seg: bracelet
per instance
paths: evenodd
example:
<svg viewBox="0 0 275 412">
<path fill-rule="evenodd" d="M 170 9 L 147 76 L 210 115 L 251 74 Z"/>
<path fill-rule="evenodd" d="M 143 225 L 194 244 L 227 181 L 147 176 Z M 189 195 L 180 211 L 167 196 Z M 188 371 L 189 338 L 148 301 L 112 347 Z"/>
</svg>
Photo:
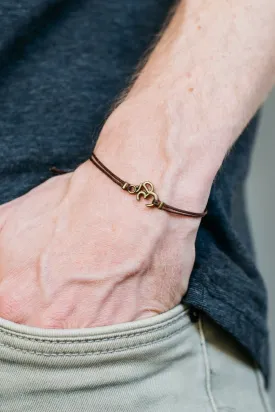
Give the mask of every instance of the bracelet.
<svg viewBox="0 0 275 412">
<path fill-rule="evenodd" d="M 138 185 L 134 185 L 127 182 L 123 180 L 117 176 L 106 167 L 97 157 L 93 152 L 89 159 L 94 165 L 104 173 L 115 183 L 119 185 L 122 189 L 127 191 L 130 194 L 135 194 L 138 201 L 142 195 L 146 200 L 148 197 L 152 197 L 151 203 L 146 204 L 147 207 L 157 207 L 157 208 L 168 212 L 193 218 L 202 218 L 207 214 L 207 210 L 201 213 L 197 213 L 184 210 L 176 208 L 165 203 L 159 200 L 158 195 L 154 191 L 154 186 L 150 181 L 146 181 Z"/>
</svg>

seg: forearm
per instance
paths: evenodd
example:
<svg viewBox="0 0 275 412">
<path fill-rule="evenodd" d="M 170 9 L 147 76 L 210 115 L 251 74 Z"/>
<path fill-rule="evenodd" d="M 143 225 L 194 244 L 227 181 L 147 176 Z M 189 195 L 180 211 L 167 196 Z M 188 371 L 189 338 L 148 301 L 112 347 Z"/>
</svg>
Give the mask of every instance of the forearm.
<svg viewBox="0 0 275 412">
<path fill-rule="evenodd" d="M 180 302 L 187 289 L 195 257 L 195 239 L 200 221 L 146 208 L 112 182 L 107 176 L 87 160 L 73 173 L 50 179 L 38 188 L 0 208 L 0 316 L 16 322 L 44 328 L 82 328 L 136 320 L 166 311 Z M 179 5 L 174 17 L 126 96 L 106 122 L 95 149 L 96 154 L 114 173 L 131 183 L 138 184 L 147 180 L 152 181 L 161 200 L 177 207 L 199 212 L 204 211 L 213 179 L 228 150 L 271 89 L 274 79 L 275 2 L 271 0 L 238 0 L 187 0 Z"/>
<path fill-rule="evenodd" d="M 169 25 L 124 100 L 106 123 L 97 146 L 98 154 L 104 150 L 104 155 L 109 165 L 130 178 L 139 180 L 153 178 L 159 179 L 158 173 L 167 177 L 166 181 L 174 182 L 181 181 L 176 187 L 185 194 L 184 203 L 178 198 L 174 198 L 177 204 L 186 206 L 186 202 L 194 207 L 202 205 L 208 193 L 203 193 L 203 188 L 210 185 L 228 150 L 266 97 L 274 84 L 275 64 L 275 4 L 273 0 L 266 0 L 260 3 L 256 0 L 232 0 L 228 1 L 208 0 L 187 0 L 180 3 Z M 197 202 L 187 200 L 194 195 L 201 199 Z M 116 151 L 121 160 L 114 162 L 119 157 L 113 156 Z M 108 152 L 112 153 L 112 159 L 109 159 Z M 168 191 L 163 194 L 173 197 Z M 116 165 L 123 162 L 123 166 Z M 196 182 L 195 188 L 192 182 Z"/>
<path fill-rule="evenodd" d="M 222 155 L 239 135 L 247 123 L 264 100 L 275 82 L 275 4 L 273 0 L 265 0 L 261 2 L 254 0 L 186 0 L 181 2 L 174 17 L 138 78 L 131 91 L 129 97 L 134 96 L 147 87 L 164 102 L 169 103 L 168 113 L 180 125 L 182 132 L 182 139 L 190 138 L 199 142 L 206 139 L 215 139 L 216 147 L 221 146 Z"/>
</svg>

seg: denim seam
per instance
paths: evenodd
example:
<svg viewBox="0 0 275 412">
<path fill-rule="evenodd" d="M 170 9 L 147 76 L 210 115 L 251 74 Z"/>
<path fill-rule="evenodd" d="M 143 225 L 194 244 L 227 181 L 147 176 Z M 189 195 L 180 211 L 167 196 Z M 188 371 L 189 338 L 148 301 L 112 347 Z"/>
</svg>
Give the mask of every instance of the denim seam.
<svg viewBox="0 0 275 412">
<path fill-rule="evenodd" d="M 214 412 L 218 412 L 218 408 L 212 392 L 211 381 L 211 375 L 209 358 L 206 345 L 206 341 L 204 332 L 203 328 L 202 317 L 199 318 L 198 329 L 199 327 L 200 340 L 202 351 L 204 361 L 205 373 L 205 386 L 208 398 L 211 406 L 211 410 Z"/>
<path fill-rule="evenodd" d="M 267 399 L 267 397 L 264 390 L 263 385 L 261 381 L 260 372 L 256 363 L 255 361 L 254 366 L 254 368 L 256 376 L 257 384 L 259 392 L 264 409 L 265 412 L 271 412 L 271 408 Z"/>
<path fill-rule="evenodd" d="M 136 337 L 152 333 L 164 328 L 172 325 L 179 321 L 181 317 L 183 318 L 187 315 L 187 311 L 179 314 L 176 317 L 169 321 L 164 321 L 159 324 L 151 327 L 149 325 L 148 328 L 149 329 L 139 332 L 127 334 L 126 330 L 124 334 L 116 334 L 116 336 L 112 336 L 104 338 L 99 338 L 81 339 L 81 337 L 75 339 L 67 338 L 70 340 L 58 340 L 58 338 L 47 338 L 49 339 L 41 338 L 33 338 L 19 335 L 17 332 L 8 332 L 0 328 L 0 338 L 1 334 L 26 341 L 47 343 L 48 344 L 60 344 L 62 345 L 82 343 L 92 343 L 118 340 L 122 338 L 127 338 Z M 192 322 L 190 321 L 186 326 Z M 109 334 L 112 335 L 112 333 Z"/>
<path fill-rule="evenodd" d="M 138 343 L 134 345 L 130 346 L 126 346 L 121 348 L 117 348 L 113 350 L 99 351 L 86 352 L 80 351 L 82 352 L 68 353 L 64 352 L 56 353 L 51 353 L 35 351 L 24 349 L 17 348 L 11 345 L 0 343 L 0 346 L 5 347 L 17 351 L 21 353 L 31 354 L 48 357 L 75 357 L 82 356 L 97 355 L 115 353 L 120 352 L 124 352 L 128 350 L 142 347 L 146 346 L 169 339 L 187 328 L 191 324 L 187 324 L 178 329 L 173 332 L 169 333 L 158 339 L 154 339 L 149 342 L 143 343 Z"/>
</svg>

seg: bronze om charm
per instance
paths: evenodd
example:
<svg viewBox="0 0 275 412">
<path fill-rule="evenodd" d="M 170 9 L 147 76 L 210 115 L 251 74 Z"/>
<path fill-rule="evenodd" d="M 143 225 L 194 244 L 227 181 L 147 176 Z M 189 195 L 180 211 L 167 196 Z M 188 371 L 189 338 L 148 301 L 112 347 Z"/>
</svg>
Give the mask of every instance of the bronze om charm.
<svg viewBox="0 0 275 412">
<path fill-rule="evenodd" d="M 147 203 L 146 206 L 148 207 L 152 207 L 157 206 L 153 203 L 158 201 L 158 195 L 154 192 L 154 188 L 153 184 L 149 181 L 145 181 L 139 185 L 131 185 L 127 186 L 127 191 L 131 194 L 136 194 L 136 198 L 139 202 L 141 196 L 143 196 L 145 200 L 146 199 L 151 196 L 153 198 L 152 199 L 151 203 Z"/>
</svg>

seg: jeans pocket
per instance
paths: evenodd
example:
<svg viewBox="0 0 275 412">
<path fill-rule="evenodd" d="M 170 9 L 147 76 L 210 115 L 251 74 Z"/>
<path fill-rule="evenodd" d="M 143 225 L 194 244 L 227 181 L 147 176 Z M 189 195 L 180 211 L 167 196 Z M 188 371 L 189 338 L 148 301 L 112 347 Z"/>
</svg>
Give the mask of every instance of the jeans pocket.
<svg viewBox="0 0 275 412">
<path fill-rule="evenodd" d="M 70 329 L 66 330 L 42 329 L 19 325 L 0 318 L 0 376 L 1 382 L 0 393 L 1 411 L 29 411 L 44 412 L 52 410 L 65 411 L 138 411 L 151 410 L 161 411 L 165 404 L 162 399 L 162 393 L 166 390 L 168 395 L 174 392 L 168 389 L 172 379 L 178 379 L 171 372 L 171 366 L 180 358 L 185 358 L 183 344 L 185 332 L 191 324 L 188 314 L 188 309 L 180 304 L 167 312 L 150 318 L 128 323 L 88 329 Z M 153 407 L 147 408 L 148 402 Z"/>
</svg>

